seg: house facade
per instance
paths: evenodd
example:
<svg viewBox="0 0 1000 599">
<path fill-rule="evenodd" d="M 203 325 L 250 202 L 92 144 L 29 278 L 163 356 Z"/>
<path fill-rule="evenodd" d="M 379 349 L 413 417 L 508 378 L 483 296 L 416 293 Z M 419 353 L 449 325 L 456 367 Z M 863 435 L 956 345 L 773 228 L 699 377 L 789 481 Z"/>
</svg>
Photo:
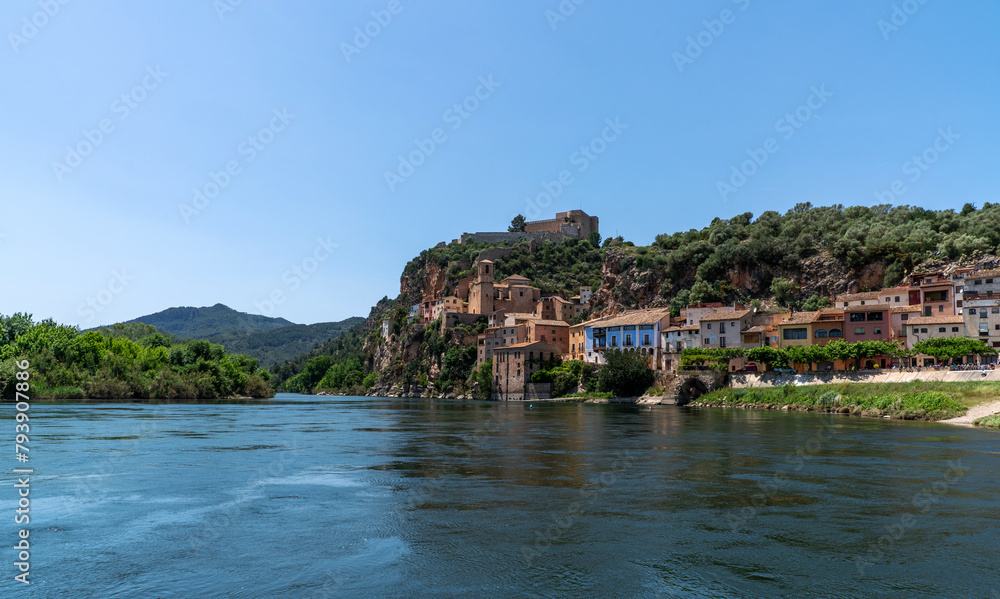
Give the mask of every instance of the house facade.
<svg viewBox="0 0 1000 599">
<path fill-rule="evenodd" d="M 492 398 L 499 400 L 522 400 L 528 398 L 527 384 L 531 382 L 531 375 L 561 360 L 561 353 L 559 349 L 547 343 L 536 342 L 515 344 L 511 346 L 494 348 Z"/>
<path fill-rule="evenodd" d="M 848 306 L 845 310 L 844 329 L 844 340 L 849 343 L 864 341 L 892 341 L 890 315 L 890 306 L 886 304 L 871 304 L 867 305 Z"/>
<path fill-rule="evenodd" d="M 742 336 L 742 332 L 751 327 L 752 310 L 742 310 L 728 311 L 724 310 L 714 312 L 699 319 L 699 334 L 703 348 L 715 349 L 744 347 Z"/>
</svg>

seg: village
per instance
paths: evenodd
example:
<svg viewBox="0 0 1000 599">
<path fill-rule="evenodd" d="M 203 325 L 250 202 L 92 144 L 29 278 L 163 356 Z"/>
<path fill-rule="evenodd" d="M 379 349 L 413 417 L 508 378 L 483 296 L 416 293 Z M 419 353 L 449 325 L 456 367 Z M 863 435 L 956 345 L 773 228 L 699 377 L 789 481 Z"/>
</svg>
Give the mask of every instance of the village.
<svg viewBox="0 0 1000 599">
<path fill-rule="evenodd" d="M 494 395 L 501 389 L 505 397 L 526 398 L 531 376 L 548 363 L 573 360 L 602 366 L 608 349 L 633 350 L 645 357 L 658 379 L 679 370 L 683 350 L 711 350 L 824 346 L 838 340 L 848 343 L 878 341 L 894 343 L 911 351 L 921 340 L 962 337 L 981 340 L 990 348 L 1000 348 L 1000 271 L 962 268 L 910 274 L 909 284 L 876 291 L 845 294 L 830 298 L 830 307 L 809 311 L 745 306 L 741 304 L 699 303 L 685 307 L 674 317 L 669 308 L 635 310 L 579 322 L 591 312 L 592 288 L 582 286 L 572 298 L 544 294 L 525 276 L 513 275 L 496 282 L 493 258 L 503 257 L 505 249 L 484 252 L 474 266 L 475 274 L 459 282 L 447 297 L 427 298 L 410 309 L 410 320 L 426 324 L 439 320 L 442 328 L 485 321 L 488 327 L 477 338 L 477 366 L 493 360 Z M 454 242 L 584 239 L 599 231 L 599 219 L 575 210 L 557 214 L 552 220 L 526 222 L 523 232 L 465 234 Z M 861 369 L 932 367 L 938 362 L 933 356 L 917 354 L 900 357 L 876 354 L 860 362 Z M 810 364 L 791 363 L 789 371 L 847 370 L 859 367 L 854 361 L 833 360 Z M 767 365 L 743 357 L 729 359 L 728 371 L 766 371 Z M 994 367 L 997 356 L 969 355 L 956 360 L 967 367 Z M 389 337 L 391 322 L 383 321 L 383 336 Z"/>
</svg>

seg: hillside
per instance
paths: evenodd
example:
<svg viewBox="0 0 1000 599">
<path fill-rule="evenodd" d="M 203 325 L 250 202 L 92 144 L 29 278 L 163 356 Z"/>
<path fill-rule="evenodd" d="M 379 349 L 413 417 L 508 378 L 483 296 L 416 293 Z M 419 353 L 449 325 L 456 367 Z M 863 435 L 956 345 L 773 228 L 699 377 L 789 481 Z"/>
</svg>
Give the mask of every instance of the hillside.
<svg viewBox="0 0 1000 599">
<path fill-rule="evenodd" d="M 425 296 L 444 297 L 472 274 L 476 259 L 493 259 L 498 277 L 516 274 L 527 277 L 545 293 L 575 294 L 580 284 L 594 287 L 591 317 L 630 309 L 670 306 L 675 313 L 686 304 L 702 301 L 745 302 L 774 300 L 780 289 L 780 302 L 796 308 L 813 299 L 860 291 L 875 290 L 905 282 L 910 273 L 923 268 L 945 268 L 958 264 L 991 268 L 1000 264 L 1000 204 L 986 203 L 981 209 L 966 203 L 961 210 L 930 210 L 908 206 L 841 206 L 814 207 L 806 201 L 785 212 L 743 213 L 728 219 L 715 218 L 707 227 L 657 236 L 650 246 L 638 246 L 621 238 L 607 239 L 598 247 L 586 240 L 569 239 L 561 243 L 479 244 L 444 244 L 424 251 L 404 267 L 398 299 L 379 301 L 363 325 L 341 338 L 274 369 L 276 387 L 289 380 L 296 390 L 337 389 L 343 391 L 384 393 L 399 386 L 415 385 L 427 392 L 463 394 L 471 388 L 475 328 L 440 329 L 440 322 L 423 325 L 407 322 L 408 308 Z M 381 338 L 380 323 L 388 317 L 394 326 L 390 339 Z"/>
<path fill-rule="evenodd" d="M 232 309 L 220 303 L 210 307 L 175 307 L 128 321 L 128 323 L 137 322 L 151 325 L 161 332 L 181 338 L 192 338 L 205 339 L 218 334 L 239 331 L 250 333 L 269 330 L 292 325 L 293 323 L 282 318 L 274 318 L 240 312 Z"/>
<path fill-rule="evenodd" d="M 178 339 L 202 339 L 224 346 L 228 352 L 243 354 L 256 358 L 264 367 L 270 367 L 311 350 L 350 329 L 364 320 L 358 316 L 338 322 L 321 323 L 310 325 L 295 324 L 283 318 L 275 318 L 239 312 L 220 303 L 210 307 L 176 307 L 128 321 L 128 323 L 140 323 L 154 326 L 159 331 Z"/>
<path fill-rule="evenodd" d="M 321 323 L 310 325 L 293 325 L 255 332 L 232 331 L 209 336 L 208 341 L 222 345 L 230 352 L 249 355 L 259 360 L 261 364 L 268 367 L 280 363 L 307 352 L 349 330 L 365 320 L 361 317 L 353 317 L 339 322 Z"/>
</svg>

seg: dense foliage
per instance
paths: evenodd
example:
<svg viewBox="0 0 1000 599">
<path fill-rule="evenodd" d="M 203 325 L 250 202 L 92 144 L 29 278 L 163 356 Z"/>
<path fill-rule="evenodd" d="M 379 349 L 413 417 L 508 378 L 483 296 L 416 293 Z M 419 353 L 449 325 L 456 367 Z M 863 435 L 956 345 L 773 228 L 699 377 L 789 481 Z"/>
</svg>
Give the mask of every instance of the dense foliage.
<svg viewBox="0 0 1000 599">
<path fill-rule="evenodd" d="M 605 362 L 598 374 L 599 391 L 609 392 L 618 397 L 630 397 L 642 395 L 654 383 L 654 375 L 648 363 L 648 358 L 634 350 L 610 349 L 604 352 Z"/>
<path fill-rule="evenodd" d="M 968 203 L 959 213 L 953 210 L 934 211 L 910 206 L 845 206 L 814 207 L 806 201 L 784 214 L 768 210 L 756 218 L 748 212 L 729 219 L 715 218 L 707 228 L 657 236 L 648 258 L 655 261 L 654 267 L 663 272 L 667 281 L 680 283 L 671 293 L 671 298 L 682 288 L 690 288 L 691 301 L 712 301 L 731 298 L 735 290 L 726 287 L 728 271 L 734 267 L 747 270 L 757 267 L 769 267 L 789 273 L 800 273 L 803 261 L 822 252 L 855 270 L 881 259 L 887 264 L 884 286 L 891 286 L 899 283 L 907 272 L 928 259 L 939 258 L 956 259 L 981 253 L 996 253 L 1000 244 L 1000 204 L 986 203 L 980 210 Z M 787 300 L 795 288 L 782 282 L 774 292 Z"/>
<path fill-rule="evenodd" d="M 914 351 L 905 350 L 897 342 L 867 341 L 848 343 L 841 340 L 835 340 L 824 346 L 796 346 L 785 348 L 762 347 L 756 348 L 736 348 L 716 349 L 698 348 L 684 349 L 681 353 L 681 367 L 706 366 L 726 370 L 730 360 L 746 357 L 750 361 L 763 363 L 771 367 L 784 367 L 790 364 L 803 364 L 811 371 L 814 365 L 821 362 L 836 361 L 854 362 L 854 368 L 861 369 L 863 360 L 879 356 L 899 357 L 914 355 Z"/>
<path fill-rule="evenodd" d="M 518 275 L 530 277 L 533 285 L 539 288 L 543 295 L 559 294 L 566 298 L 578 295 L 581 286 L 588 286 L 595 290 L 599 288 L 601 282 L 604 253 L 593 240 L 567 239 L 561 243 L 545 242 L 534 252 L 529 251 L 528 245 L 519 246 L 515 252 L 508 256 L 495 261 L 496 280 L 501 280 L 507 276 Z"/>
<path fill-rule="evenodd" d="M 94 331 L 80 332 L 77 328 L 57 324 L 51 320 L 35 323 L 30 315 L 16 314 L 9 317 L 0 316 L 0 392 L 5 399 L 13 398 L 15 361 L 27 359 L 30 363 L 32 397 L 43 399 L 216 399 L 243 396 L 262 398 L 273 396 L 267 371 L 259 367 L 256 359 L 243 355 L 226 353 L 224 347 L 201 340 L 178 343 L 152 326 L 139 323 L 120 324 Z"/>
<path fill-rule="evenodd" d="M 551 383 L 551 397 L 556 398 L 563 397 L 577 391 L 592 391 L 596 386 L 595 365 L 579 361 L 567 361 L 546 370 L 541 370 L 532 374 L 531 383 Z"/>
</svg>

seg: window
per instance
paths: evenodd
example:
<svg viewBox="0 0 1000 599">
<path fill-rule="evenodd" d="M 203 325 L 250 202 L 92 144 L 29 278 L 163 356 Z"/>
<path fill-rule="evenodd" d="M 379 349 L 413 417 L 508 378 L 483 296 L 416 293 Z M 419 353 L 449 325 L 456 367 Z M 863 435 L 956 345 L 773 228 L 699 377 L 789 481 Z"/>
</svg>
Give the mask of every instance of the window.
<svg viewBox="0 0 1000 599">
<path fill-rule="evenodd" d="M 829 337 L 832 338 L 841 338 L 842 336 L 842 332 L 840 329 L 834 328 L 829 331 Z"/>
<path fill-rule="evenodd" d="M 724 334 L 726 331 L 726 326 L 725 322 L 720 322 L 720 326 L 719 330 L 720 334 Z"/>
<path fill-rule="evenodd" d="M 995 348 L 1000 348 L 1000 342 L 993 342 L 992 345 Z"/>
<path fill-rule="evenodd" d="M 952 327 L 951 330 L 951 332 L 955 333 L 959 332 L 959 327 Z M 998 325 L 998 329 L 1000 329 L 1000 325 Z"/>
<path fill-rule="evenodd" d="M 817 329 L 815 332 L 815 337 L 818 338 L 827 338 L 828 334 L 826 330 L 824 329 Z"/>
<path fill-rule="evenodd" d="M 982 309 L 980 312 L 980 318 L 987 318 L 988 316 L 987 310 L 986 309 Z"/>
<path fill-rule="evenodd" d="M 980 323 L 979 326 L 979 331 L 980 335 L 988 335 L 988 324 L 986 323 Z"/>
<path fill-rule="evenodd" d="M 865 305 L 865 301 L 863 299 L 860 303 L 860 305 L 863 305 L 861 306 Z"/>
<path fill-rule="evenodd" d="M 943 312 L 943 305 L 940 305 L 938 306 L 939 312 Z"/>
<path fill-rule="evenodd" d="M 883 312 L 871 312 L 867 314 L 867 321 L 883 321 Z"/>
<path fill-rule="evenodd" d="M 719 347 L 721 348 L 725 348 L 726 346 L 726 338 L 724 337 L 719 337 Z"/>
<path fill-rule="evenodd" d="M 978 314 L 977 313 L 977 309 L 975 308 L 970 308 L 969 310 L 969 314 L 974 315 Z"/>
<path fill-rule="evenodd" d="M 854 334 L 857 335 L 864 335 L 865 333 L 865 328 L 863 327 L 855 327 Z"/>
<path fill-rule="evenodd" d="M 986 284 L 992 284 L 994 280 L 991 278 L 987 279 L 985 281 Z"/>
<path fill-rule="evenodd" d="M 854 312 L 856 313 L 851 313 L 850 318 L 850 322 L 865 322 L 865 314 L 862 312 Z"/>
<path fill-rule="evenodd" d="M 991 311 L 994 314 L 1000 314 L 1000 308 L 992 308 Z"/>
<path fill-rule="evenodd" d="M 920 331 L 922 333 L 927 333 L 928 331 L 928 329 L 926 328 L 921 328 Z"/>
<path fill-rule="evenodd" d="M 939 327 L 939 333 L 943 333 L 947 332 L 946 329 L 946 327 Z"/>
<path fill-rule="evenodd" d="M 982 284 L 982 280 L 976 280 L 972 283 L 975 285 L 979 285 Z"/>
<path fill-rule="evenodd" d="M 625 334 L 625 341 L 624 345 L 627 347 L 631 347 L 632 345 L 632 335 L 630 334 Z"/>
<path fill-rule="evenodd" d="M 644 334 L 643 345 L 648 346 L 650 345 L 650 338 L 649 334 Z"/>
<path fill-rule="evenodd" d="M 894 299 L 895 303 L 899 303 L 900 301 L 900 296 L 895 296 Z"/>
<path fill-rule="evenodd" d="M 908 320 L 908 314 L 902 314 L 901 316 L 901 320 L 904 321 Z"/>
<path fill-rule="evenodd" d="M 710 330 L 712 329 L 712 324 L 710 323 L 707 324 L 707 329 Z"/>
<path fill-rule="evenodd" d="M 808 330 L 805 328 L 797 328 L 793 329 L 789 328 L 785 328 L 782 333 L 785 340 L 797 340 L 808 339 Z"/>
<path fill-rule="evenodd" d="M 881 335 L 881 328 L 879 327 L 875 327 L 873 331 L 873 334 L 877 335 Z"/>
</svg>

